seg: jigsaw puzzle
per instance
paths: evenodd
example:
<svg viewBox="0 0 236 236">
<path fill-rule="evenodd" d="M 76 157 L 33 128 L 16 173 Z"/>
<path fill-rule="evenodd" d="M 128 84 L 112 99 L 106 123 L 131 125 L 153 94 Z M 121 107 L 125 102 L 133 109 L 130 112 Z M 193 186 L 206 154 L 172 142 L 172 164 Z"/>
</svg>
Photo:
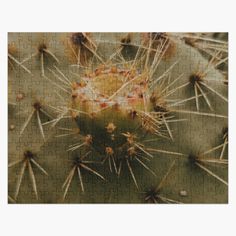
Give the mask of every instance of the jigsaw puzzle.
<svg viewBox="0 0 236 236">
<path fill-rule="evenodd" d="M 8 33 L 8 123 L 9 127 L 8 144 L 8 203 L 174 203 L 228 203 L 228 33 L 172 33 L 158 32 L 136 33 L 77 33 Z"/>
</svg>

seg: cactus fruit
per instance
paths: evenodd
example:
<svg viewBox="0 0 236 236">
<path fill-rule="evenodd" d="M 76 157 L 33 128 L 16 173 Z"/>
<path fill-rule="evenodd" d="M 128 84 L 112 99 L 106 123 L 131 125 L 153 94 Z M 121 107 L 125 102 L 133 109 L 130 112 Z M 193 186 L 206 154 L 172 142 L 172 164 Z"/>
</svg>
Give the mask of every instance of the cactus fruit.
<svg viewBox="0 0 236 236">
<path fill-rule="evenodd" d="M 227 34 L 223 33 L 223 39 L 217 39 L 215 35 L 203 33 L 152 33 L 9 33 L 8 65 L 9 81 L 9 202 L 14 203 L 226 203 L 228 199 L 228 169 L 227 146 L 228 142 L 227 103 L 227 58 Z"/>
</svg>

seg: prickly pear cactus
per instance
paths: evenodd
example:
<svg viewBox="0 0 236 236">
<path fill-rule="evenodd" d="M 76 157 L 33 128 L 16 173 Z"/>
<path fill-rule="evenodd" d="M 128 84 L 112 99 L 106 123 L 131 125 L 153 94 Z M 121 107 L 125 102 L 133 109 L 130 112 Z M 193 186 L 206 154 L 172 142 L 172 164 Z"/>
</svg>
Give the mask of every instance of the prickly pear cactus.
<svg viewBox="0 0 236 236">
<path fill-rule="evenodd" d="M 226 203 L 228 199 L 228 171 L 227 146 L 228 142 L 227 103 L 228 82 L 227 77 L 227 34 L 186 33 L 9 33 L 8 62 L 9 83 L 9 203 Z"/>
</svg>

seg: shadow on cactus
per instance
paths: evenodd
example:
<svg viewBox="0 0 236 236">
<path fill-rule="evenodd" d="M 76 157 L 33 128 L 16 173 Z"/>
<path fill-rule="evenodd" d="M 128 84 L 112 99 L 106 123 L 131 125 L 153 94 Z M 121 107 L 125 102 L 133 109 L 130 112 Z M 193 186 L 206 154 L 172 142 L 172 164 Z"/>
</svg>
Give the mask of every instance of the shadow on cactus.
<svg viewBox="0 0 236 236">
<path fill-rule="evenodd" d="M 78 33 L 9 33 L 9 125 L 15 129 L 9 128 L 9 197 L 9 203 L 226 203 L 228 199 L 228 168 L 227 147 L 228 143 L 227 104 L 227 33 L 222 33 L 220 40 L 213 34 L 201 33 Z M 18 101 L 19 92 L 24 94 L 24 98 Z"/>
</svg>

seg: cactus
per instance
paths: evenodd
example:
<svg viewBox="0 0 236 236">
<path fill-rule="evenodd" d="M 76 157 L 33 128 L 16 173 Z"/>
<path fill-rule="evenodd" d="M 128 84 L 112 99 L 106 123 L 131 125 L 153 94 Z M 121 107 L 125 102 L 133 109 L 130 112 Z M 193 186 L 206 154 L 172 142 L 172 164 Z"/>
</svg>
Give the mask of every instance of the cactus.
<svg viewBox="0 0 236 236">
<path fill-rule="evenodd" d="M 228 199 L 228 168 L 227 147 L 228 141 L 227 100 L 227 34 L 223 33 L 223 39 L 216 39 L 218 35 L 194 33 L 152 33 L 9 33 L 8 61 L 9 89 L 9 203 L 226 203 Z"/>
</svg>

